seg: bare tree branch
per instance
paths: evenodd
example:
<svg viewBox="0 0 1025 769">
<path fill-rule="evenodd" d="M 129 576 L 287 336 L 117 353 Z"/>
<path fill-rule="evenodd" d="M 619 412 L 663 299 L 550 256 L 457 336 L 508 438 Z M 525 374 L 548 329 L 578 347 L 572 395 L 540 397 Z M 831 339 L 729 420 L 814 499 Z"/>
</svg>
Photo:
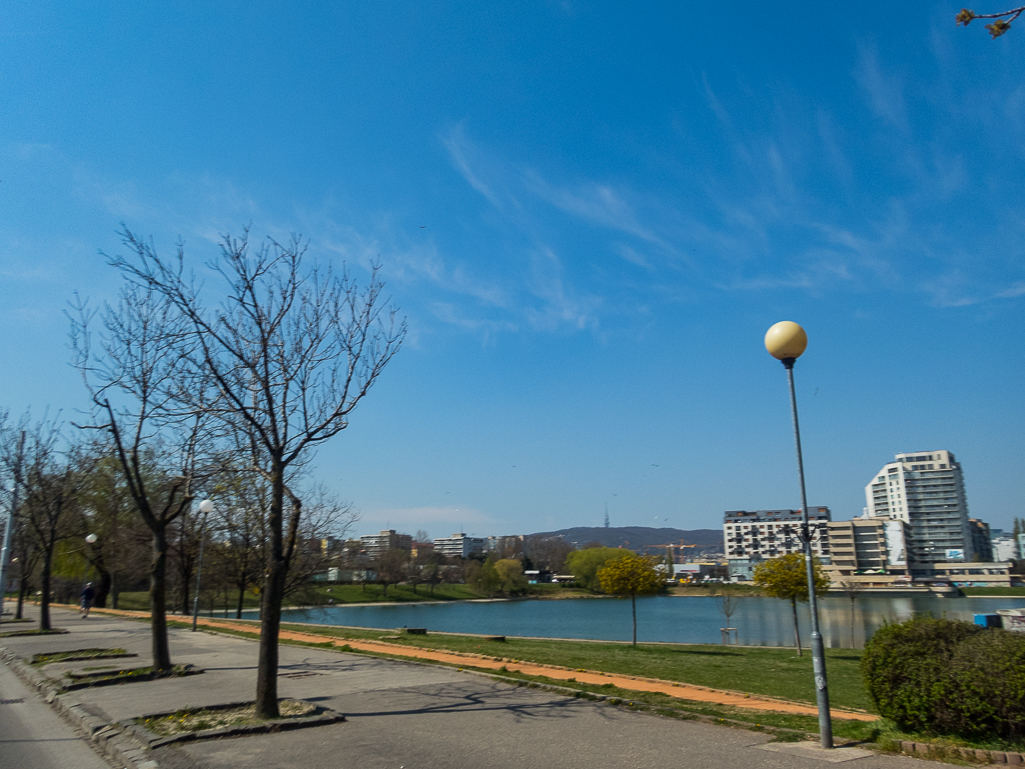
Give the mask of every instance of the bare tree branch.
<svg viewBox="0 0 1025 769">
<path fill-rule="evenodd" d="M 1002 12 L 986 14 L 978 14 L 964 7 L 957 15 L 955 20 L 957 25 L 968 26 L 975 18 L 986 19 L 995 19 L 995 21 L 985 26 L 994 40 L 1009 31 L 1012 22 L 1016 20 L 1025 10 L 1025 5 Z"/>
</svg>

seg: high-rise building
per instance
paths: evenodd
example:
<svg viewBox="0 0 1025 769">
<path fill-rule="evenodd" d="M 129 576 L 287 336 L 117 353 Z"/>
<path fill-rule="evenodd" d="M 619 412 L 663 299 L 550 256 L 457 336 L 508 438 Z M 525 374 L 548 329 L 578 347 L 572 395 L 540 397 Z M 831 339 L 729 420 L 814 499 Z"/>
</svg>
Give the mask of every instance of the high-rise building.
<svg viewBox="0 0 1025 769">
<path fill-rule="evenodd" d="M 972 538 L 972 547 L 975 559 L 984 562 L 990 562 L 994 561 L 994 552 L 992 546 L 992 539 L 990 526 L 983 521 L 973 518 L 969 518 L 969 528 Z"/>
<path fill-rule="evenodd" d="M 908 524 L 908 557 L 914 564 L 923 564 L 972 560 L 975 554 L 961 467 L 950 451 L 938 451 L 897 454 L 894 461 L 885 465 L 865 488 L 868 516 L 899 520 Z"/>
</svg>

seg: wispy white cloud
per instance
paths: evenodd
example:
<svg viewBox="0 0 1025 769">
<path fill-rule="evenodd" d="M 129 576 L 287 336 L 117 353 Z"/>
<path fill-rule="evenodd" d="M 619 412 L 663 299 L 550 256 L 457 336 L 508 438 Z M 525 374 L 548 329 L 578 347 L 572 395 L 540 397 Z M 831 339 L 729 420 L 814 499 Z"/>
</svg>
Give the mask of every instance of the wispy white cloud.
<svg viewBox="0 0 1025 769">
<path fill-rule="evenodd" d="M 598 328 L 596 312 L 602 302 L 597 296 L 582 296 L 565 285 L 563 268 L 559 257 L 549 248 L 541 248 L 532 255 L 532 278 L 528 288 L 541 303 L 527 309 L 527 315 L 533 327 L 539 330 L 553 330 L 567 324 L 577 329 Z"/>
<path fill-rule="evenodd" d="M 728 127 L 732 125 L 732 119 L 713 90 L 706 73 L 702 71 L 702 79 L 703 93 L 706 104 L 723 125 Z"/>
<path fill-rule="evenodd" d="M 1018 281 L 1013 284 L 1005 288 L 999 290 L 994 294 L 994 298 L 1001 299 L 1012 299 L 1025 296 L 1025 281 Z"/>
<path fill-rule="evenodd" d="M 908 131 L 907 109 L 903 92 L 904 88 L 902 79 L 892 74 L 884 72 L 880 64 L 878 54 L 874 46 L 864 43 L 859 46 L 859 59 L 854 72 L 855 79 L 861 87 L 870 107 L 878 117 L 901 131 Z"/>
<path fill-rule="evenodd" d="M 463 125 L 459 123 L 447 133 L 441 136 L 441 140 L 448 151 L 453 164 L 456 169 L 469 185 L 497 207 L 502 205 L 497 195 L 485 181 L 479 177 L 475 168 L 480 162 L 480 154 L 475 145 L 467 139 Z"/>
</svg>

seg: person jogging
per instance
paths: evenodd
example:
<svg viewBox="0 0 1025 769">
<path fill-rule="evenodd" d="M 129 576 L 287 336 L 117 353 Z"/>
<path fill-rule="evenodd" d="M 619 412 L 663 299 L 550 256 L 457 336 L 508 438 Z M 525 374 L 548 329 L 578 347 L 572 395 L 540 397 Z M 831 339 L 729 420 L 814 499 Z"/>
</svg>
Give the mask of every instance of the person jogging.
<svg viewBox="0 0 1025 769">
<path fill-rule="evenodd" d="M 87 618 L 95 596 L 95 591 L 91 582 L 85 584 L 85 586 L 81 594 L 81 601 L 80 616 L 83 618 Z"/>
</svg>

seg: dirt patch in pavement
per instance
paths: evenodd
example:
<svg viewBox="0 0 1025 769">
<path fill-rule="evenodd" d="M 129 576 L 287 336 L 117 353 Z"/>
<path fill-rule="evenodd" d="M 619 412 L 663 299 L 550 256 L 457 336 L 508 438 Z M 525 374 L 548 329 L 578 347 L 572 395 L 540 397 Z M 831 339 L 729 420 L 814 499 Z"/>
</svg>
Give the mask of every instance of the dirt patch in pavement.
<svg viewBox="0 0 1025 769">
<path fill-rule="evenodd" d="M 657 679 L 575 669 L 558 666 L 525 662 L 476 654 L 439 651 L 377 641 L 332 638 L 312 633 L 281 630 L 280 639 L 319 644 L 331 641 L 336 646 L 348 646 L 353 649 L 401 657 L 497 671 L 504 667 L 508 671 L 566 681 L 574 680 L 578 682 L 597 685 L 611 684 L 623 689 L 659 693 L 685 700 L 714 703 L 752 710 L 757 710 L 817 716 L 817 706 L 760 695 L 709 688 Z M 260 634 L 259 624 L 199 618 L 198 623 L 206 627 Z M 869 713 L 831 708 L 832 717 L 838 719 L 869 721 L 878 720 L 878 716 Z M 106 610 L 99 610 L 105 613 L 147 617 L 149 613 Z"/>
</svg>

